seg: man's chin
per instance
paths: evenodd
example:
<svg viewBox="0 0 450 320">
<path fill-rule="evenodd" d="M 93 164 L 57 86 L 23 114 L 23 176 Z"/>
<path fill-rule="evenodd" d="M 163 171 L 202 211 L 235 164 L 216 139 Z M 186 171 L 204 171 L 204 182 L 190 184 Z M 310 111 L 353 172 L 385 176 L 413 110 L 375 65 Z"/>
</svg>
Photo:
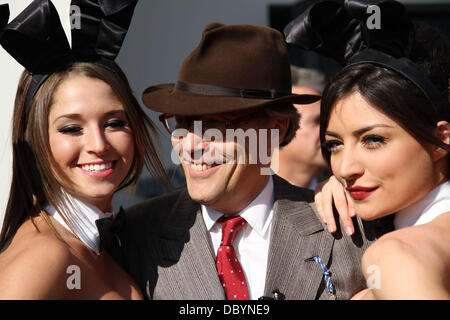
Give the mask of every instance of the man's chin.
<svg viewBox="0 0 450 320">
<path fill-rule="evenodd" d="M 198 194 L 191 194 L 190 192 L 190 196 L 192 200 L 208 207 L 212 207 L 217 201 L 217 197 L 213 197 L 212 195 Z"/>
</svg>

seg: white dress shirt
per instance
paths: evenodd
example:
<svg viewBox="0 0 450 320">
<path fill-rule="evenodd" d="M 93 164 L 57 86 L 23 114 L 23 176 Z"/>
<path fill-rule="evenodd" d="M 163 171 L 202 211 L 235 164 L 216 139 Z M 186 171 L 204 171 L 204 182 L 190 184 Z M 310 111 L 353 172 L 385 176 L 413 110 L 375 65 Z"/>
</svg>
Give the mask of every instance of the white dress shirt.
<svg viewBox="0 0 450 320">
<path fill-rule="evenodd" d="M 420 200 L 412 205 L 396 213 L 394 220 L 395 229 L 399 229 L 411 226 L 416 226 L 430 222 L 440 215 L 450 211 L 450 181 L 447 181 L 439 185 Z"/>
<path fill-rule="evenodd" d="M 246 276 L 249 296 L 250 300 L 256 300 L 264 294 L 267 265 L 270 239 L 270 229 L 272 224 L 274 195 L 273 194 L 273 180 L 270 175 L 268 182 L 262 191 L 249 205 L 236 215 L 242 216 L 247 222 L 243 229 L 237 234 L 233 244 L 238 258 Z M 222 238 L 222 231 L 221 224 L 216 222 L 223 214 L 213 209 L 202 205 L 202 214 L 216 255 Z"/>
</svg>

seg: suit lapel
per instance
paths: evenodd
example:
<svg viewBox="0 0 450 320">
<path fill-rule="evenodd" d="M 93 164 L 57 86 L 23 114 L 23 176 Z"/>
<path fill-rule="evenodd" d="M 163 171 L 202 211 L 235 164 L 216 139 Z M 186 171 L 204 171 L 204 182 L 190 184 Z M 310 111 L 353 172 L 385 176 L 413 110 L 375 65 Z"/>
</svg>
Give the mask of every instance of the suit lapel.
<svg viewBox="0 0 450 320">
<path fill-rule="evenodd" d="M 159 277 L 158 285 L 159 289 L 164 291 L 167 296 L 183 299 L 225 299 L 223 289 L 218 278 L 215 263 L 214 255 L 206 227 L 204 223 L 199 204 L 191 200 L 186 191 L 180 197 L 171 213 L 164 228 L 160 234 L 161 254 L 161 265 L 158 269 Z M 171 288 L 171 292 L 167 291 Z"/>
<path fill-rule="evenodd" d="M 327 233 L 308 202 L 310 196 L 289 184 L 275 175 L 274 178 L 274 215 L 268 261 L 268 269 L 266 277 L 265 296 L 272 296 L 272 291 L 277 289 L 286 296 L 286 299 L 303 299 L 310 300 L 318 298 L 324 286 L 323 271 L 311 258 L 318 255 L 327 266 L 335 239 Z"/>
</svg>

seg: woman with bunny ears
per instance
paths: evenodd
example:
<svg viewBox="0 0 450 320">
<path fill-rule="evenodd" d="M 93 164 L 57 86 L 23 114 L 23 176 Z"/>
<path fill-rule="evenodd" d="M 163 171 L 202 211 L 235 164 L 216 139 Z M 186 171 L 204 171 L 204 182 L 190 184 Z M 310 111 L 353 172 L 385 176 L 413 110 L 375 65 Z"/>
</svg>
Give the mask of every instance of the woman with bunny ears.
<svg viewBox="0 0 450 320">
<path fill-rule="evenodd" d="M 114 60 L 118 53 L 129 26 L 137 0 L 121 1 L 95 1 L 73 0 L 71 4 L 80 7 L 81 29 L 72 29 L 72 48 L 68 43 L 55 8 L 49 0 L 35 0 L 11 22 L 1 29 L 0 43 L 25 69 L 19 82 L 14 108 L 12 141 L 13 145 L 13 175 L 10 195 L 0 238 L 0 299 L 141 299 L 140 290 L 134 282 L 102 248 L 96 220 L 113 216 L 111 202 L 114 192 L 128 185 L 135 183 L 145 165 L 153 175 L 164 178 L 164 170 L 158 158 L 150 134 L 155 130 L 133 95 L 126 77 Z M 7 15 L 7 8 L 2 7 L 2 12 Z"/>
</svg>

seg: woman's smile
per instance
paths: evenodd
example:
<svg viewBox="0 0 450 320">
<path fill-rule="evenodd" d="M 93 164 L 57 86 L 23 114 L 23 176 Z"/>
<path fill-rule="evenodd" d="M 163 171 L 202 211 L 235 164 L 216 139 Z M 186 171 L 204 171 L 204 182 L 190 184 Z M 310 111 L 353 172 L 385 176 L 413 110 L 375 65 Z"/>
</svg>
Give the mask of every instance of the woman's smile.
<svg viewBox="0 0 450 320">
<path fill-rule="evenodd" d="M 82 171 L 84 173 L 91 177 L 98 178 L 104 178 L 110 175 L 114 172 L 114 166 L 116 162 L 117 161 L 109 161 L 105 162 L 101 162 L 89 163 L 76 166 L 79 167 Z"/>
</svg>

